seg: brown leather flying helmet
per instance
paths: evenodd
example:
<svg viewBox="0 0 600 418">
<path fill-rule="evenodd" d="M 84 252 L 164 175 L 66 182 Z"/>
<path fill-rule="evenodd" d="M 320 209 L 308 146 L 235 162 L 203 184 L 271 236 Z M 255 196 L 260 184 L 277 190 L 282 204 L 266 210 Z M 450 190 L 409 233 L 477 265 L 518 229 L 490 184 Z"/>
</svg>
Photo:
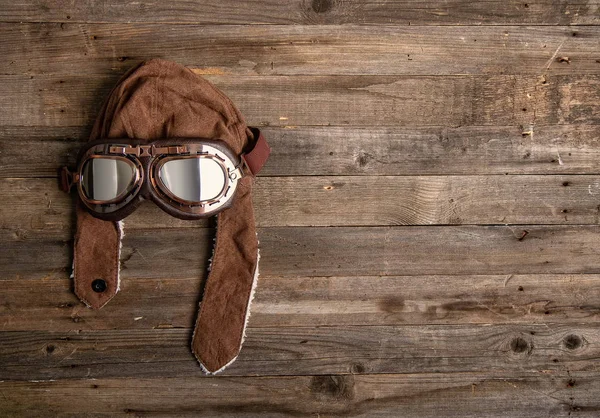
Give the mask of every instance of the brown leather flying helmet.
<svg viewBox="0 0 600 418">
<path fill-rule="evenodd" d="M 143 63 L 126 74 L 111 92 L 97 119 L 88 142 L 79 154 L 76 168 L 72 171 L 66 168 L 61 169 L 61 187 L 66 191 L 76 188 L 79 196 L 76 209 L 77 225 L 74 247 L 73 272 L 76 295 L 89 307 L 99 309 L 112 299 L 119 290 L 119 261 L 124 218 L 133 212 L 143 200 L 150 200 L 172 216 L 183 219 L 195 219 L 217 215 L 217 230 L 210 271 L 204 288 L 192 341 L 192 350 L 206 373 L 217 373 L 234 361 L 241 349 L 253 291 L 258 275 L 258 246 L 251 195 L 253 179 L 268 158 L 270 149 L 258 129 L 247 127 L 242 115 L 229 98 L 206 80 L 181 65 L 163 60 L 152 60 Z"/>
</svg>

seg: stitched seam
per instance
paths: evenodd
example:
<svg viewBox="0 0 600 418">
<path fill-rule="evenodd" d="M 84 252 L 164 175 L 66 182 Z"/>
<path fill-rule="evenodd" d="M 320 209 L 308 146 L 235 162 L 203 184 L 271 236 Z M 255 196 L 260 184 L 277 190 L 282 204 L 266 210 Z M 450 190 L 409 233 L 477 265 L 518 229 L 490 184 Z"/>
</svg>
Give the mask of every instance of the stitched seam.
<svg viewBox="0 0 600 418">
<path fill-rule="evenodd" d="M 119 285 L 119 272 L 120 254 L 121 234 L 119 226 L 117 220 L 112 222 L 114 228 L 117 236 L 117 242 L 115 248 L 115 254 L 114 258 L 115 264 L 115 269 L 113 275 L 113 282 L 116 287 L 112 296 L 116 295 Z"/>
<path fill-rule="evenodd" d="M 221 98 L 224 102 L 230 114 L 229 116 L 233 118 L 235 122 L 235 128 L 238 139 L 242 146 L 242 152 L 245 147 L 244 135 L 242 135 L 242 122 L 238 114 L 235 110 L 232 102 L 230 98 L 226 96 L 223 92 L 207 80 L 202 78 Z M 201 77 L 192 72 L 196 76 L 201 78 Z"/>
</svg>

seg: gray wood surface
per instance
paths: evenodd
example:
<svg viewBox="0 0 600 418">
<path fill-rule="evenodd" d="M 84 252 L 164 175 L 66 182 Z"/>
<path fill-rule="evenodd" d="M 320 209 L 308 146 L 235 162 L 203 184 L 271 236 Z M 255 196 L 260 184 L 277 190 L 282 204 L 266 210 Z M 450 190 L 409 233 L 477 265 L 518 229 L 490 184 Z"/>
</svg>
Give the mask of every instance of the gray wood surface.
<svg viewBox="0 0 600 418">
<path fill-rule="evenodd" d="M 336 127 L 287 126 L 262 128 L 272 149 L 271 158 L 259 177 L 270 176 L 410 175 L 565 174 L 600 174 L 600 150 L 597 146 L 600 129 L 599 125 L 572 124 L 568 125 L 548 125 L 433 127 L 428 128 L 387 126 L 359 127 L 354 126 Z M 84 142 L 88 127 L 46 127 L 0 126 L 0 178 L 56 177 L 56 165 L 74 165 L 77 153 Z M 11 146 L 16 140 L 20 147 Z"/>
<path fill-rule="evenodd" d="M 493 175 L 489 176 L 332 176 L 264 177 L 257 179 L 254 194 L 257 224 L 262 227 L 287 226 L 359 226 L 426 225 L 547 224 L 600 224 L 600 176 L 592 175 Z M 11 229 L 69 230 L 74 211 L 74 199 L 58 189 L 56 179 L 9 178 L 0 180 L 0 195 L 6 195 L 10 204 L 0 208 L 0 228 Z M 156 206 L 149 203 L 139 208 L 135 215 L 125 221 L 127 228 L 170 227 L 194 227 L 211 225 L 209 221 L 183 221 L 166 215 Z"/>
<path fill-rule="evenodd" d="M 333 276 L 449 274 L 600 274 L 600 225 L 543 226 L 533 225 L 501 226 L 413 226 L 391 227 L 278 227 L 259 229 L 258 234 L 261 244 L 261 274 L 293 278 L 299 276 Z M 209 243 L 215 232 L 209 228 L 164 228 L 128 229 L 125 223 L 126 236 L 123 242 L 121 266 L 123 277 L 202 277 L 205 273 L 212 247 Z M 0 261 L 4 266 L 0 279 L 44 278 L 53 272 L 69 271 L 72 257 L 71 239 L 73 232 L 69 229 L 60 231 L 14 230 L 3 229 L 0 233 L 0 246 L 9 249 L 0 253 Z"/>
<path fill-rule="evenodd" d="M 249 328 L 244 348 L 235 363 L 222 372 L 222 376 L 239 375 L 307 375 L 363 373 L 433 373 L 502 371 L 506 373 L 524 371 L 549 370 L 594 371 L 599 353 L 600 330 L 597 324 L 574 324 L 562 325 L 545 323 L 541 324 L 479 325 L 423 325 L 306 327 Z M 2 379 L 42 379 L 136 377 L 167 377 L 204 376 L 189 348 L 191 328 L 160 328 L 137 330 L 107 330 L 58 332 L 40 331 L 6 332 L 0 344 L 3 354 Z M 98 361 L 99 350 L 103 360 Z"/>
<path fill-rule="evenodd" d="M 435 76 L 235 76 L 212 75 L 206 76 L 236 102 L 250 124 L 259 126 L 340 125 L 387 126 L 391 125 L 414 126 L 513 125 L 527 128 L 532 125 L 565 124 L 599 124 L 600 116 L 597 111 L 599 76 L 554 76 L 550 79 L 537 76 L 493 75 Z M 0 75 L 0 104 L 4 111 L 0 116 L 0 124 L 22 126 L 88 126 L 93 123 L 96 112 L 119 76 L 53 75 Z"/>
<path fill-rule="evenodd" d="M 530 125 L 567 124 L 600 124 L 598 110 L 600 75 L 557 75 L 552 77 L 505 75 L 406 76 L 376 75 L 352 76 L 340 75 L 318 76 L 247 76 L 207 75 L 206 77 L 233 99 L 251 125 L 264 126 L 330 125 L 395 126 L 450 126 L 479 125 L 522 126 L 527 132 Z M 4 111 L 0 116 L 0 124 L 23 126 L 88 126 L 92 123 L 101 104 L 118 79 L 118 75 L 45 75 L 0 75 L 0 104 Z"/>
<path fill-rule="evenodd" d="M 594 395 L 598 390 L 598 380 L 593 372 L 582 373 L 564 370 L 554 372 L 538 373 L 515 372 L 508 376 L 498 373 L 434 373 L 363 375 L 365 374 L 267 377 L 231 377 L 216 379 L 202 379 L 197 377 L 113 379 L 42 381 L 34 384 L 29 382 L 0 382 L 0 391 L 4 394 L 5 411 L 15 415 L 58 414 L 67 417 L 79 417 L 82 410 L 95 411 L 88 416 L 101 417 L 127 415 L 168 417 L 201 415 L 225 417 L 236 416 L 261 416 L 278 417 L 301 416 L 335 416 L 388 417 L 401 415 L 427 418 L 472 416 L 530 418 L 565 417 L 597 417 L 598 405 Z"/>
<path fill-rule="evenodd" d="M 249 25 L 190 26 L 186 25 L 74 24 L 69 23 L 21 24 L 0 23 L 0 53 L 5 57 L 0 63 L 1 74 L 119 74 L 150 55 L 182 62 L 202 75 L 389 75 L 528 74 L 540 76 L 550 71 L 554 74 L 600 74 L 597 51 L 600 46 L 600 28 L 595 26 L 570 27 L 472 26 L 386 26 L 322 25 L 309 26 L 291 25 L 257 26 Z M 12 47 L 19 41 L 28 52 L 35 55 L 35 60 L 22 60 L 21 50 Z"/>
<path fill-rule="evenodd" d="M 69 3 L 57 0 L 22 0 L 14 2 L 4 2 L 0 9 L 1 20 L 9 22 L 96 22 L 100 23 L 125 22 L 184 23 L 221 24 L 228 23 L 251 24 L 313 24 L 317 23 L 425 25 L 487 25 L 510 24 L 563 25 L 573 24 L 598 25 L 598 0 L 533 0 L 526 2 L 511 0 L 488 0 L 477 2 L 458 0 L 394 0 L 388 1 L 364 0 L 255 0 L 244 2 L 229 0 L 214 0 L 199 2 L 176 0 L 165 3 L 149 3 L 133 1 L 106 0 L 100 1 L 86 0 Z"/>
<path fill-rule="evenodd" d="M 328 326 L 349 325 L 356 326 L 450 324 L 544 324 L 549 321 L 562 324 L 597 324 L 600 320 L 600 290 L 597 285 L 600 276 L 596 274 L 498 275 L 373 276 L 281 278 L 275 275 L 262 275 L 252 310 L 250 327 Z M 107 308 L 96 312 L 81 306 L 71 289 L 71 282 L 66 272 L 53 272 L 42 278 L 3 279 L 2 286 L 7 289 L 6 309 L 0 312 L 0 330 L 7 331 L 49 329 L 62 332 L 88 330 L 186 328 L 194 323 L 201 282 L 198 278 L 163 278 L 125 277 L 121 284 L 122 290 Z M 12 311 L 19 311 L 21 315 L 15 316 Z"/>
<path fill-rule="evenodd" d="M 0 417 L 219 416 L 597 417 L 600 413 L 598 374 L 600 303 L 600 4 L 597 0 L 468 1 L 460 0 L 303 0 L 201 1 L 22 0 L 0 2 L 0 281 Z M 262 128 L 272 147 L 271 159 L 257 180 L 254 197 L 261 249 L 261 274 L 245 343 L 238 361 L 221 376 L 205 378 L 188 348 L 211 248 L 215 221 L 177 221 L 149 203 L 125 220 L 121 292 L 101 311 L 88 310 L 72 293 L 73 198 L 57 190 L 57 167 L 74 164 L 103 100 L 125 70 L 153 56 L 176 60 L 212 81 L 235 101 L 251 124 Z"/>
</svg>

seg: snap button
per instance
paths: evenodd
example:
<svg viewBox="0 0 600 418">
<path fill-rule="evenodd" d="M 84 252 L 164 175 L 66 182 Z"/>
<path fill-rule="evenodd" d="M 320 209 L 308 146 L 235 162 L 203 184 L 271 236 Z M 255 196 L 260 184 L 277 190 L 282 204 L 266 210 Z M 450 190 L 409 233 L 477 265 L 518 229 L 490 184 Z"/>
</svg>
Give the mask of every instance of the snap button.
<svg viewBox="0 0 600 418">
<path fill-rule="evenodd" d="M 95 292 L 100 293 L 104 292 L 107 288 L 107 284 L 105 280 L 101 279 L 97 279 L 92 282 L 92 290 Z"/>
</svg>

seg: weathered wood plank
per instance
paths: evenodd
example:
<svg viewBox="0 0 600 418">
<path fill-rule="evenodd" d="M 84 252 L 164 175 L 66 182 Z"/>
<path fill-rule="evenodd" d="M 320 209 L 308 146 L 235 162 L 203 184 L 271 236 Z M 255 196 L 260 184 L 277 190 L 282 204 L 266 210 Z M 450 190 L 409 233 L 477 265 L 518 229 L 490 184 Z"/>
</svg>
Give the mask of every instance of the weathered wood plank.
<svg viewBox="0 0 600 418">
<path fill-rule="evenodd" d="M 309 31 L 305 26 L 201 26 L 112 24 L 108 25 L 64 24 L 53 23 L 16 25 L 11 23 L 0 24 L 0 74 L 51 74 L 62 75 L 85 74 L 89 76 L 122 73 L 134 65 L 150 57 L 160 57 L 185 64 L 200 74 L 233 75 L 410 75 L 527 74 L 538 76 L 546 74 L 600 74 L 599 49 L 600 28 L 591 26 L 579 27 L 484 27 L 312 26 Z"/>
<path fill-rule="evenodd" d="M 272 149 L 271 157 L 260 176 L 353 175 L 538 174 L 600 174 L 600 149 L 597 145 L 600 132 L 600 125 L 549 125 L 545 126 L 504 127 L 482 126 L 452 128 L 371 127 L 264 127 L 263 131 Z M 74 166 L 77 153 L 87 137 L 87 127 L 32 127 L 4 126 L 0 129 L 0 178 L 56 177 L 58 166 L 67 165 Z"/>
<path fill-rule="evenodd" d="M 159 417 L 198 415 L 219 416 L 259 416 L 280 417 L 317 415 L 326 416 L 397 417 L 400 409 L 403 416 L 426 418 L 475 416 L 523 418 L 572 417 L 595 417 L 600 409 L 598 398 L 600 388 L 596 376 L 592 373 L 562 371 L 548 375 L 518 372 L 509 376 L 490 373 L 379 375 L 337 375 L 269 377 L 215 377 L 208 379 L 189 377 L 154 379 L 147 378 L 125 379 L 92 379 L 31 382 L 0 381 L 0 391 L 4 396 L 1 410 L 11 416 L 45 416 L 78 417 L 83 415 L 96 417 L 137 415 Z"/>
<path fill-rule="evenodd" d="M 337 373 L 422 373 L 495 372 L 499 373 L 547 371 L 596 371 L 600 347 L 600 331 L 596 325 L 582 324 L 560 325 L 556 324 L 512 325 L 452 325 L 309 327 L 248 328 L 243 349 L 235 363 L 222 373 L 228 375 L 303 375 Z M 189 348 L 191 328 L 176 329 L 55 332 L 29 331 L 0 333 L 0 380 L 37 380 L 79 378 L 143 377 L 176 377 L 201 376 L 202 372 Z"/>
<path fill-rule="evenodd" d="M 555 76 L 551 78 L 501 75 L 491 76 L 212 76 L 206 76 L 225 92 L 236 103 L 251 125 L 263 126 L 267 125 L 286 126 L 306 125 L 433 126 L 491 125 L 495 126 L 600 123 L 598 104 L 600 100 L 600 77 L 594 75 L 582 76 Z M 117 74 L 110 76 L 89 77 L 84 75 L 62 76 L 46 76 L 0 75 L 0 124 L 24 126 L 91 126 L 101 104 L 118 78 Z"/>
<path fill-rule="evenodd" d="M 160 2 L 153 3 L 115 0 L 66 2 L 55 0 L 23 0 L 3 3 L 0 8 L 0 20 L 7 22 L 116 22 L 228 24 L 346 24 L 350 23 L 371 24 L 428 25 L 468 25 L 531 24 L 540 25 L 575 24 L 598 25 L 598 2 L 577 0 L 533 0 L 526 3 L 514 0 L 489 0 L 474 2 L 459 0 L 411 0 L 407 1 L 347 0 L 342 1 L 328 0 L 258 0 L 249 2 L 215 1 L 192 2 L 181 0 L 172 1 L 167 4 Z"/>
<path fill-rule="evenodd" d="M 455 274 L 600 274 L 600 226 L 523 226 L 449 226 L 369 227 L 293 227 L 263 228 L 259 230 L 261 249 L 261 275 L 287 277 L 342 276 L 379 276 Z M 122 255 L 123 277 L 164 278 L 201 277 L 205 274 L 210 253 L 213 231 L 208 228 L 168 228 L 160 229 L 129 230 L 125 237 Z M 9 230 L 0 230 L 0 263 L 3 267 L 0 279 L 39 278 L 70 270 L 72 230 L 59 231 Z"/>
<path fill-rule="evenodd" d="M 262 227 L 287 226 L 357 226 L 521 224 L 600 224 L 600 177 L 587 175 L 583 176 L 564 175 L 558 176 L 499 176 L 405 176 L 263 177 L 257 179 L 254 194 L 257 224 Z M 0 207 L 0 228 L 11 229 L 70 230 L 74 214 L 75 191 L 70 195 L 58 190 L 57 179 L 1 179 L 0 194 L 8 204 Z M 166 215 L 151 203 L 147 203 L 126 220 L 127 228 L 195 227 L 208 225 L 207 221 L 183 221 Z"/>
<path fill-rule="evenodd" d="M 403 127 L 370 127 L 366 128 L 336 127 L 326 127 L 264 128 L 265 133 L 272 147 L 272 156 L 264 170 L 264 175 L 386 175 L 485 174 L 549 174 L 556 173 L 591 174 L 600 172 L 600 149 L 597 142 L 600 137 L 600 127 L 593 125 L 564 125 L 532 126 L 506 127 L 413 128 Z M 4 173 L 0 167 L 0 177 Z"/>
<path fill-rule="evenodd" d="M 590 176 L 466 176 L 390 177 L 386 176 L 368 177 L 276 177 L 258 179 L 255 198 L 260 226 L 324 226 L 476 224 L 600 224 L 600 177 Z"/>
<path fill-rule="evenodd" d="M 303 277 L 288 279 L 261 275 L 252 308 L 251 327 L 327 326 L 352 325 L 503 324 L 576 323 L 594 324 L 600 322 L 600 275 L 414 276 L 386 277 Z M 79 330 L 148 329 L 165 327 L 188 328 L 193 326 L 200 297 L 201 278 L 161 279 L 128 278 L 122 281 L 120 294 L 105 308 L 98 311 L 87 309 L 72 292 L 72 281 L 64 271 L 41 279 L 23 280 L 3 280 L 0 310 L 0 331 L 42 330 L 72 332 Z"/>
</svg>

